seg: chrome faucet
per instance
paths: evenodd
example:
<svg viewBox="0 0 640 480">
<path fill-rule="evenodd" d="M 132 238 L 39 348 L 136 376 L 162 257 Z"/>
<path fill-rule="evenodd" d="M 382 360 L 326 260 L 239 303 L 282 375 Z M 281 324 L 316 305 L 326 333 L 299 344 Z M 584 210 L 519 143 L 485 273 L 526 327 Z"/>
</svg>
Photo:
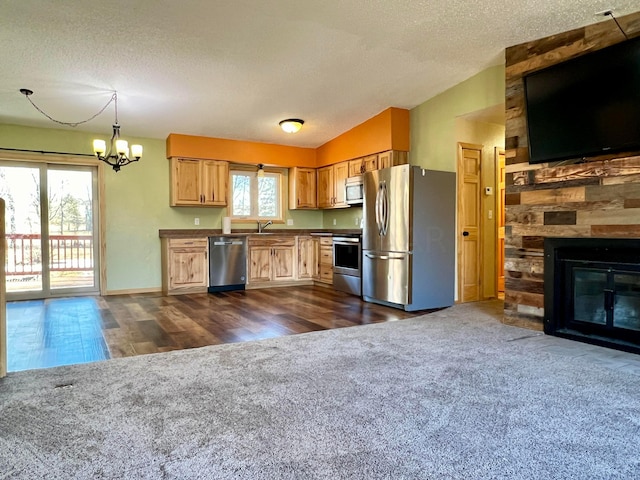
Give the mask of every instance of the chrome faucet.
<svg viewBox="0 0 640 480">
<path fill-rule="evenodd" d="M 268 226 L 273 224 L 274 223 L 270 220 L 265 223 L 266 224 L 261 224 L 260 221 L 257 222 L 258 226 L 258 233 L 262 233 L 264 229 L 266 229 Z"/>
</svg>

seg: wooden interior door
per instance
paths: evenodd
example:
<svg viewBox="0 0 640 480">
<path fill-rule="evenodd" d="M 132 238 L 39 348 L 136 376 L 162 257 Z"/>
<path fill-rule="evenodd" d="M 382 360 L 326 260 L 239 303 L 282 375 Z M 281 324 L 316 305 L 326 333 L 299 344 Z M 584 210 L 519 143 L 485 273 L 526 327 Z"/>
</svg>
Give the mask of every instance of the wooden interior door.
<svg viewBox="0 0 640 480">
<path fill-rule="evenodd" d="M 2 267 L 0 270 L 0 378 L 6 376 L 7 370 L 7 344 L 6 321 L 6 302 L 5 291 L 6 287 L 5 280 L 5 258 L 6 254 L 5 247 L 5 201 L 0 197 L 0 259 Z"/>
<path fill-rule="evenodd" d="M 458 214 L 458 302 L 464 302 L 478 301 L 481 297 L 481 218 L 481 154 L 482 146 L 459 143 L 459 150 L 457 171 L 458 185 L 458 198 L 457 202 Z"/>
<path fill-rule="evenodd" d="M 496 147 L 495 152 L 496 161 L 497 209 L 496 213 L 497 237 L 496 246 L 497 250 L 496 255 L 497 266 L 496 270 L 497 274 L 497 291 L 499 295 L 504 294 L 504 262 L 505 240 L 505 151 Z"/>
</svg>

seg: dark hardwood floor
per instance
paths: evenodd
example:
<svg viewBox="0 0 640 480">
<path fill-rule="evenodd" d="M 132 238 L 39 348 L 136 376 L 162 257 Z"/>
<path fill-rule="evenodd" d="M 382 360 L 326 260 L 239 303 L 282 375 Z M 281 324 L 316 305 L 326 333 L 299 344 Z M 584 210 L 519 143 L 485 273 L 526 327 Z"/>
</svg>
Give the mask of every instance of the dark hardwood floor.
<svg viewBox="0 0 640 480">
<path fill-rule="evenodd" d="M 158 294 L 125 295 L 101 297 L 80 297 L 14 302 L 7 303 L 8 371 L 40 368 L 226 343 L 249 341 L 313 331 L 398 320 L 413 317 L 426 312 L 407 312 L 362 301 L 357 297 L 328 288 L 307 286 L 303 287 L 287 287 L 209 294 L 196 294 L 165 297 Z"/>
</svg>

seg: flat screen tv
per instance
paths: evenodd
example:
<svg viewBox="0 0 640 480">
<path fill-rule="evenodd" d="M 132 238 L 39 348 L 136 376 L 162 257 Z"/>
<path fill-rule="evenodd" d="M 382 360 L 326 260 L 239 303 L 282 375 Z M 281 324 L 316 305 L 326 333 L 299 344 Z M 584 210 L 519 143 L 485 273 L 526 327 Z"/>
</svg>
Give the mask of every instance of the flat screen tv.
<svg viewBox="0 0 640 480">
<path fill-rule="evenodd" d="M 640 152 L 640 37 L 596 51 L 533 73 L 524 77 L 529 145 L 530 163 L 536 163 L 567 159 L 573 159 L 618 152 Z"/>
</svg>

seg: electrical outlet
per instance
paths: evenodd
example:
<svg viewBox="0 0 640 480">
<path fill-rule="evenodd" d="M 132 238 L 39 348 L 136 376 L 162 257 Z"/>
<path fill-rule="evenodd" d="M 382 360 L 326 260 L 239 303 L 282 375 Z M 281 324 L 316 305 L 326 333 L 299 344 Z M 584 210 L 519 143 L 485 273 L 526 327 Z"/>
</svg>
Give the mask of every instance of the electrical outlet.
<svg viewBox="0 0 640 480">
<path fill-rule="evenodd" d="M 494 211 L 490 210 L 488 212 L 488 219 L 492 219 L 493 217 L 493 212 Z"/>
<path fill-rule="evenodd" d="M 287 219 L 287 225 L 290 226 L 294 225 L 294 220 L 292 219 Z"/>
<path fill-rule="evenodd" d="M 336 226 L 337 224 L 337 222 L 335 218 L 333 220 L 333 225 Z"/>
<path fill-rule="evenodd" d="M 360 224 L 360 220 L 357 216 L 355 219 L 355 226 L 359 226 Z"/>
<path fill-rule="evenodd" d="M 200 226 L 200 219 L 197 217 L 195 217 L 194 220 L 194 225 L 198 226 L 199 224 Z"/>
</svg>

